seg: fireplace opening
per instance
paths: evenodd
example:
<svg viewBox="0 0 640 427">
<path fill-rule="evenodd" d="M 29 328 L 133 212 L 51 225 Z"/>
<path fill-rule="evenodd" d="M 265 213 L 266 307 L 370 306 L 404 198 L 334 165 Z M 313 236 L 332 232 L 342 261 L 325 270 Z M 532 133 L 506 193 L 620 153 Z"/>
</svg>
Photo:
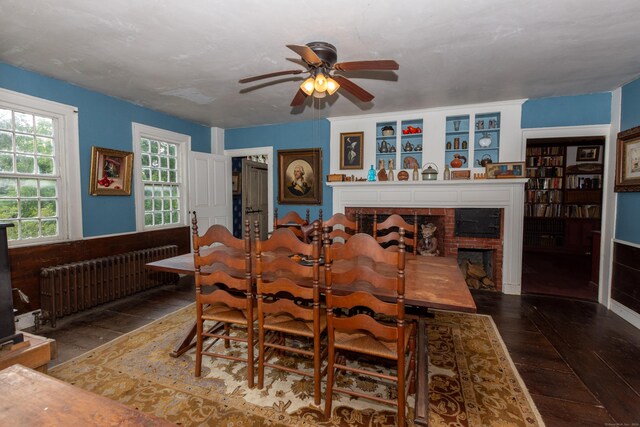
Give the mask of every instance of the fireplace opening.
<svg viewBox="0 0 640 427">
<path fill-rule="evenodd" d="M 464 276 L 468 286 L 474 289 L 491 290 L 496 291 L 497 289 L 494 279 L 494 264 L 495 250 L 491 249 L 463 248 L 458 248 L 458 264 Z"/>
</svg>

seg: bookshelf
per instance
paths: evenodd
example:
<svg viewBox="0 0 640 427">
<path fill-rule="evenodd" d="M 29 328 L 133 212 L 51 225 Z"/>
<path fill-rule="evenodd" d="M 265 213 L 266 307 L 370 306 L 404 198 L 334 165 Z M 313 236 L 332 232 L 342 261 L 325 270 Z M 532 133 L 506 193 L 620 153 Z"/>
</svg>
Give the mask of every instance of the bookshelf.
<svg viewBox="0 0 640 427">
<path fill-rule="evenodd" d="M 524 247 L 531 250 L 566 251 L 585 253 L 591 250 L 590 238 L 593 231 L 600 228 L 602 192 L 602 141 L 581 141 L 570 143 L 559 140 L 537 144 L 528 142 L 526 153 L 526 175 L 529 179 L 525 189 Z"/>
</svg>

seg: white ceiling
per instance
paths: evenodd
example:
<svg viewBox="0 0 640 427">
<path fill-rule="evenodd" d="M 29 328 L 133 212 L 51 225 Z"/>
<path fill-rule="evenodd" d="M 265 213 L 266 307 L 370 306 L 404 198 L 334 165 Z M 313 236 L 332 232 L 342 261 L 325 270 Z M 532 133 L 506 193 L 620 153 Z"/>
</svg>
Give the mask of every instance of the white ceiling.
<svg viewBox="0 0 640 427">
<path fill-rule="evenodd" d="M 208 125 L 229 128 L 331 117 L 407 110 L 505 100 L 610 91 L 636 78 L 640 73 L 640 0 L 329 0 L 310 2 L 290 0 L 170 0 L 1 0 L 0 5 L 0 61 L 63 80 L 183 118 Z M 320 113 L 314 113 L 309 99 L 304 109 L 288 107 L 304 75 L 240 85 L 238 78 L 301 67 L 288 59 L 297 57 L 285 44 L 304 44 L 311 41 L 326 41 L 338 47 L 338 60 L 395 59 L 400 65 L 399 71 L 384 75 L 363 72 L 346 74 L 376 97 L 371 103 L 359 103 L 342 90 L 322 103 Z M 262 85 L 273 80 L 278 84 Z"/>
</svg>

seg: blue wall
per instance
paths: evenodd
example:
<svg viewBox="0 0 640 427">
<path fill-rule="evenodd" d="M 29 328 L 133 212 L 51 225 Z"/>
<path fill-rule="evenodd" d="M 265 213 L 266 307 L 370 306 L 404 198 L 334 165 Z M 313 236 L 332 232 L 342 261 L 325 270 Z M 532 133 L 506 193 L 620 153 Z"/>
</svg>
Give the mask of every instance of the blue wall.
<svg viewBox="0 0 640 427">
<path fill-rule="evenodd" d="M 161 113 L 118 99 L 85 89 L 80 87 L 5 64 L 0 63 L 0 87 L 40 98 L 73 106 L 78 107 L 79 145 L 82 203 L 83 233 L 85 237 L 97 236 L 118 233 L 134 232 L 136 228 L 135 207 L 135 183 L 131 196 L 89 196 L 90 153 L 92 145 L 106 148 L 129 151 L 133 151 L 132 138 L 132 121 L 192 136 L 191 147 L 193 151 L 210 152 L 211 142 L 211 133 L 210 128 Z"/>
<path fill-rule="evenodd" d="M 325 185 L 325 177 L 329 173 L 330 165 L 330 123 L 325 119 L 318 121 L 310 121 L 245 128 L 229 129 L 225 131 L 225 149 L 235 149 L 274 146 L 274 199 L 273 203 L 275 208 L 279 208 L 279 212 L 297 211 L 304 219 L 307 207 L 310 209 L 310 216 L 312 220 L 318 218 L 319 209 L 322 208 L 324 219 L 328 218 L 333 213 L 332 202 L 332 189 Z M 322 170 L 321 179 L 323 183 L 322 194 L 323 198 L 322 205 L 281 205 L 277 204 L 278 196 L 278 183 L 277 150 L 290 149 L 318 148 L 322 148 Z"/>
<path fill-rule="evenodd" d="M 522 107 L 521 128 L 527 128 L 594 125 L 611 123 L 611 108 L 612 96 L 610 92 L 572 96 L 567 96 L 527 100 Z"/>
<path fill-rule="evenodd" d="M 632 193 L 617 193 L 617 212 L 615 238 L 634 243 L 640 244 L 640 221 L 638 221 L 638 216 L 640 212 L 640 193 L 634 192 Z M 623 131 L 634 127 L 640 125 L 640 79 L 638 79 L 622 87 L 621 93 L 622 97 L 621 104 L 621 119 L 620 130 Z"/>
</svg>

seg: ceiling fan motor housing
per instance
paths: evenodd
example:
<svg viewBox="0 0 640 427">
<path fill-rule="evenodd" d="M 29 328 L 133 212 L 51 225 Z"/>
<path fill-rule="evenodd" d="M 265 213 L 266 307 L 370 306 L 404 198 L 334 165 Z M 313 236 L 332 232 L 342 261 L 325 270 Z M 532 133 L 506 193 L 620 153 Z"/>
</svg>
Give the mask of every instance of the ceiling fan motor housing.
<svg viewBox="0 0 640 427">
<path fill-rule="evenodd" d="M 311 42 L 306 44 L 323 62 L 326 66 L 331 67 L 336 63 L 337 59 L 337 50 L 335 46 L 329 43 L 325 42 Z"/>
</svg>

